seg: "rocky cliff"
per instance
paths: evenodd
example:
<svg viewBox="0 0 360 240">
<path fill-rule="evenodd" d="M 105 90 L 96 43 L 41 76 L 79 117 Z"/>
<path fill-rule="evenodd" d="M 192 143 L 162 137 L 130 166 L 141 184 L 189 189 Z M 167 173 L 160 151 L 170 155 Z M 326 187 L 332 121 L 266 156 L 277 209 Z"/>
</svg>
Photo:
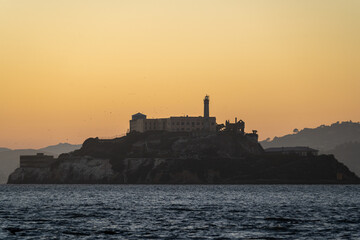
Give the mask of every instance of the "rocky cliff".
<svg viewBox="0 0 360 240">
<path fill-rule="evenodd" d="M 63 159 L 59 160 L 50 167 L 48 168 L 17 168 L 9 177 L 8 183 L 31 183 L 35 184 L 54 183 L 63 183 L 61 184 L 70 183 L 111 183 L 114 179 L 115 174 L 109 161 L 109 159 L 103 159 L 88 157 L 73 157 L 71 158 Z"/>
<path fill-rule="evenodd" d="M 260 145 L 245 136 L 230 133 L 207 135 L 199 135 L 195 136 L 184 133 L 150 132 L 142 134 L 131 134 L 125 137 L 109 140 L 103 140 L 96 138 L 87 139 L 80 150 L 60 155 L 56 162 L 47 168 L 18 168 L 10 175 L 8 183 L 131 183 L 178 184 L 182 183 L 191 184 L 206 184 L 210 183 L 221 184 L 252 183 L 356 183 L 360 180 L 342 164 L 329 154 L 316 157 L 282 156 L 267 156 Z"/>
</svg>

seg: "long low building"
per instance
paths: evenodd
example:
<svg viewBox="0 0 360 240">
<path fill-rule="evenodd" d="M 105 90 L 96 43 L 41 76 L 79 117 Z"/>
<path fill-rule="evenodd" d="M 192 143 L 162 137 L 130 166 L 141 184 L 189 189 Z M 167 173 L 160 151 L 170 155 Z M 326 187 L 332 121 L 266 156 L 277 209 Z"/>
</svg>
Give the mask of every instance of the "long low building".
<svg viewBox="0 0 360 240">
<path fill-rule="evenodd" d="M 265 149 L 265 152 L 269 154 L 276 154 L 289 155 L 293 154 L 301 156 L 317 156 L 319 151 L 320 150 L 313 149 L 309 147 L 302 146 L 299 146 L 295 147 L 277 147 L 269 148 Z"/>
<path fill-rule="evenodd" d="M 216 131 L 216 117 L 203 118 L 205 117 L 190 117 L 186 116 L 184 117 L 175 117 L 155 119 L 150 119 L 144 118 L 142 119 L 130 120 L 130 132 L 136 131 L 137 132 L 142 132 L 158 130 L 158 131 L 181 132 L 179 131 L 185 132 L 198 131 L 203 130 L 212 131 Z"/>
<path fill-rule="evenodd" d="M 183 116 L 166 118 L 148 119 L 145 114 L 139 113 L 132 115 L 132 119 L 130 121 L 130 132 L 137 132 L 156 131 L 183 132 L 202 131 L 206 131 L 215 132 L 217 126 L 216 121 L 216 117 L 209 117 L 209 98 L 207 95 L 204 100 L 204 116 L 192 117 L 194 116 Z"/>
<path fill-rule="evenodd" d="M 48 167 L 55 161 L 54 157 L 49 155 L 45 155 L 42 153 L 37 153 L 37 155 L 21 155 L 20 158 L 20 167 L 23 168 L 44 168 Z"/>
</svg>

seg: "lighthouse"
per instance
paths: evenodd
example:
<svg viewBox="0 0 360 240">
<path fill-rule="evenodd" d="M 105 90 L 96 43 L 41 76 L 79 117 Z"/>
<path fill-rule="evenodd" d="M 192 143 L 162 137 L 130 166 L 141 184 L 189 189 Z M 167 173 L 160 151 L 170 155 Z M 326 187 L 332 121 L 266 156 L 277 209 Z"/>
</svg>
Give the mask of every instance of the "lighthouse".
<svg viewBox="0 0 360 240">
<path fill-rule="evenodd" d="M 207 94 L 204 99 L 204 118 L 208 118 L 209 116 L 209 97 Z"/>
</svg>

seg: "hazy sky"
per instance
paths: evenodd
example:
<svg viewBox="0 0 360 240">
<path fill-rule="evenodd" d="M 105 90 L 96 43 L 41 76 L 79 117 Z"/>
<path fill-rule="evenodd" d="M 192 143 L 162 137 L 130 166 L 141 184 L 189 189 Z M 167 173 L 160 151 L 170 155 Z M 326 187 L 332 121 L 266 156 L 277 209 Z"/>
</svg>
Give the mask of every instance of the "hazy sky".
<svg viewBox="0 0 360 240">
<path fill-rule="evenodd" d="M 210 94 L 210 115 L 216 116 L 219 123 L 236 117 L 245 121 L 247 132 L 257 128 L 261 139 L 289 133 L 295 128 L 313 127 L 343 120 L 360 121 L 360 0 L 246 0 L 226 1 L 196 0 L 138 1 L 42 0 L 0 0 L 0 147 L 23 148 L 40 147 L 61 142 L 81 143 L 88 137 L 112 137 L 126 132 L 131 114 L 141 111 L 151 117 L 160 117 L 203 114 L 203 98 L 205 94 Z"/>
</svg>

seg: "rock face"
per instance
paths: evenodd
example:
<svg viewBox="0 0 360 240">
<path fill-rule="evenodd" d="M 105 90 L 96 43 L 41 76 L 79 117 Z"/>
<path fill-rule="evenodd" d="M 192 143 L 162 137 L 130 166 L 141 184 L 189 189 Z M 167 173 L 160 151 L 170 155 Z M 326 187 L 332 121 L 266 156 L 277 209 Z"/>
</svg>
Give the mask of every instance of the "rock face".
<svg viewBox="0 0 360 240">
<path fill-rule="evenodd" d="M 113 180 L 114 172 L 110 163 L 109 159 L 100 159 L 89 157 L 76 157 L 72 158 L 59 160 L 49 168 L 17 168 L 9 177 L 8 183 L 32 183 L 36 184 L 49 183 L 111 183 Z"/>
<path fill-rule="evenodd" d="M 148 132 L 141 134 L 129 134 L 128 136 L 111 140 L 103 140 L 95 138 L 87 139 L 80 150 L 60 155 L 56 162 L 48 168 L 18 168 L 10 175 L 8 183 L 125 183 L 144 184 L 148 183 L 157 184 L 212 184 L 261 183 L 356 183 L 360 180 L 342 164 L 329 154 L 316 157 L 284 156 L 269 156 L 265 154 L 261 146 L 256 142 L 242 135 L 230 134 L 220 134 L 192 136 L 186 133 Z"/>
</svg>

